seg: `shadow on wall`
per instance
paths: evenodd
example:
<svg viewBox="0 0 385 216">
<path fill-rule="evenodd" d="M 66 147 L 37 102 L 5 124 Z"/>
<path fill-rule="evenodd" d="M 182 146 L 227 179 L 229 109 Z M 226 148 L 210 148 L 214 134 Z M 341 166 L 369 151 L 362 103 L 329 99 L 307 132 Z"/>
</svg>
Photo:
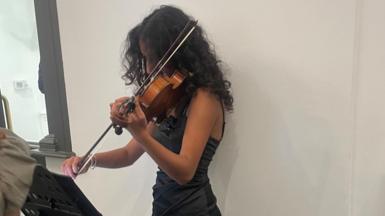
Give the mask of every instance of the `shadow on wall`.
<svg viewBox="0 0 385 216">
<path fill-rule="evenodd" d="M 143 176 L 143 182 L 142 187 L 140 191 L 140 194 L 138 194 L 136 200 L 135 198 L 135 203 L 129 215 L 150 215 L 152 212 L 152 186 L 154 185 L 156 177 L 156 173 L 158 169 L 157 166 L 148 155 L 142 156 L 146 159 L 142 159 L 144 163 L 144 167 L 148 169 L 150 166 L 153 170 L 153 177 L 147 177 Z M 148 200 L 148 208 L 143 208 L 143 202 L 147 202 Z M 150 172 L 152 171 L 148 170 L 146 170 Z"/>
<path fill-rule="evenodd" d="M 225 129 L 222 140 L 218 147 L 215 155 L 211 164 L 209 168 L 209 175 L 212 186 L 212 188 L 217 199 L 217 203 L 223 215 L 226 211 L 226 203 L 230 186 L 230 182 L 234 173 L 234 168 L 237 160 L 239 156 L 240 144 L 236 141 L 238 140 L 236 132 L 236 123 L 237 119 L 235 118 L 239 112 L 237 104 L 243 99 L 237 97 L 235 94 L 234 89 L 235 86 L 243 86 L 241 85 L 237 85 L 235 80 L 229 80 L 232 84 L 233 95 L 234 99 L 234 111 L 231 113 L 226 112 L 225 121 Z M 228 76 L 227 72 L 234 71 L 228 64 L 221 63 L 225 72 L 225 76 Z"/>
<path fill-rule="evenodd" d="M 343 212 L 344 208 L 332 205 L 344 199 L 347 171 L 339 168 L 348 165 L 345 160 L 341 160 L 344 147 L 339 144 L 345 139 L 335 134 L 336 123 L 330 122 L 335 118 L 328 116 L 334 114 L 327 109 L 330 96 L 338 97 L 331 91 L 320 95 L 319 89 L 313 87 L 312 83 L 303 82 L 295 77 L 296 73 L 286 68 L 264 68 L 262 63 L 253 76 L 241 71 L 251 71 L 246 68 L 233 68 L 238 72 L 232 81 L 234 87 L 236 87 L 234 113 L 227 115 L 227 122 L 224 138 L 218 149 L 210 168 L 210 175 L 214 191 L 217 197 L 219 207 L 224 215 L 238 214 L 246 209 L 256 209 L 256 213 L 260 214 L 281 215 L 287 213 L 294 215 L 307 215 L 330 211 L 330 205 L 337 212 Z M 336 172 L 341 179 L 334 180 Z"/>
<path fill-rule="evenodd" d="M 233 114 L 231 114 L 226 116 L 226 124 L 225 133 L 222 141 L 218 147 L 217 151 L 210 168 L 210 174 L 209 172 L 214 193 L 216 195 L 219 207 L 222 213 L 226 212 L 225 211 L 226 203 L 226 198 L 228 194 L 229 185 L 235 164 L 239 154 L 239 147 L 236 142 L 235 129 L 234 131 L 235 123 Z"/>
</svg>

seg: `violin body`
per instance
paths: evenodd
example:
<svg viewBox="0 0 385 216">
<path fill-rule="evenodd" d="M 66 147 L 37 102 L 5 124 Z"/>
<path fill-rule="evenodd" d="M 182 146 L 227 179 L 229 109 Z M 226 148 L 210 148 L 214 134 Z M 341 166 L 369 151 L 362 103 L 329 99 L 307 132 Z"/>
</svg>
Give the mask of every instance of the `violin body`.
<svg viewBox="0 0 385 216">
<path fill-rule="evenodd" d="M 144 92 L 138 97 L 140 103 L 148 121 L 154 121 L 159 123 L 161 121 L 167 116 L 167 111 L 171 108 L 175 107 L 180 100 L 185 94 L 185 89 L 184 85 L 185 75 L 181 71 L 175 70 L 170 76 L 164 73 L 158 74 L 154 80 L 150 83 L 148 85 Z"/>
</svg>

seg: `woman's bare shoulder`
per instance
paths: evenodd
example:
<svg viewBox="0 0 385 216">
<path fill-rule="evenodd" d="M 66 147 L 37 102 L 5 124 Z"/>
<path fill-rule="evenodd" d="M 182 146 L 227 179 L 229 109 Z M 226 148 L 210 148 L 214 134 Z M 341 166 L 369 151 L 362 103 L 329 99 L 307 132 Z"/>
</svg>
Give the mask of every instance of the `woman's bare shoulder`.
<svg viewBox="0 0 385 216">
<path fill-rule="evenodd" d="M 205 88 L 198 88 L 193 96 L 191 100 L 191 107 L 197 106 L 199 107 L 203 106 L 206 108 L 215 108 L 216 110 L 220 110 L 221 106 L 221 103 L 217 95 L 216 95 L 209 90 Z"/>
<path fill-rule="evenodd" d="M 218 96 L 213 93 L 209 90 L 204 88 L 198 88 L 195 93 L 191 99 L 191 101 L 187 111 L 187 115 L 189 116 L 193 113 L 194 115 L 198 113 L 198 114 L 203 115 L 207 117 L 209 116 L 214 119 L 217 120 L 220 115 L 222 111 L 222 106 L 220 101 L 218 98 Z"/>
<path fill-rule="evenodd" d="M 215 94 L 210 90 L 206 88 L 198 88 L 195 93 L 192 99 L 198 100 L 201 101 L 216 103 L 219 103 L 219 99 L 217 95 Z"/>
</svg>

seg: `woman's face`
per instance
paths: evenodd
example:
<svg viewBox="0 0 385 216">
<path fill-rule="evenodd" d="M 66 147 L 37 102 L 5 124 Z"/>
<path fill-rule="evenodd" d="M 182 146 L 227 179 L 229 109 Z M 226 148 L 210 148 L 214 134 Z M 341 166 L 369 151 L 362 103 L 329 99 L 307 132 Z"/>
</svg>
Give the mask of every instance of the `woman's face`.
<svg viewBox="0 0 385 216">
<path fill-rule="evenodd" d="M 143 69 L 146 73 L 146 74 L 150 74 L 153 69 L 155 65 L 155 63 L 152 57 L 150 52 L 151 52 L 146 45 L 141 39 L 139 42 L 139 44 L 140 50 L 144 58 L 142 63 Z"/>
</svg>

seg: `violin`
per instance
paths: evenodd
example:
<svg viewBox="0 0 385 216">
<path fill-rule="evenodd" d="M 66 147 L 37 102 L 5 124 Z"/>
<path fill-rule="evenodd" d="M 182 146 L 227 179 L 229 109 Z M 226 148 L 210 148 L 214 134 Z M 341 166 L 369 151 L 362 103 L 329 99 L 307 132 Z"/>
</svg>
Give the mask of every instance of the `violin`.
<svg viewBox="0 0 385 216">
<path fill-rule="evenodd" d="M 158 75 L 138 98 L 140 104 L 142 109 L 145 114 L 147 121 L 161 122 L 166 116 L 166 113 L 169 108 L 175 107 L 177 103 L 184 94 L 184 81 L 186 77 L 185 73 L 178 70 L 173 70 L 171 76 L 163 73 Z M 125 106 L 131 106 L 129 105 L 123 104 L 122 109 L 126 109 Z M 119 126 L 115 126 L 116 131 Z M 130 99 L 128 102 L 132 102 Z"/>
<path fill-rule="evenodd" d="M 135 109 L 135 99 L 136 97 L 146 117 L 147 121 L 161 122 L 166 117 L 167 113 L 166 113 L 170 108 L 174 107 L 184 94 L 185 90 L 184 86 L 187 73 L 170 67 L 166 67 L 167 64 L 172 57 L 195 29 L 198 22 L 190 20 L 185 26 L 166 52 L 158 62 L 140 87 L 135 91 L 134 96 L 130 97 L 120 105 L 119 109 L 122 114 L 126 115 L 133 112 Z M 79 170 L 77 174 L 81 173 L 85 167 L 91 160 L 93 156 L 97 151 L 99 149 L 95 149 L 99 143 L 113 126 L 117 135 L 122 134 L 123 130 L 121 126 L 111 123 L 81 160 L 79 164 Z"/>
</svg>

